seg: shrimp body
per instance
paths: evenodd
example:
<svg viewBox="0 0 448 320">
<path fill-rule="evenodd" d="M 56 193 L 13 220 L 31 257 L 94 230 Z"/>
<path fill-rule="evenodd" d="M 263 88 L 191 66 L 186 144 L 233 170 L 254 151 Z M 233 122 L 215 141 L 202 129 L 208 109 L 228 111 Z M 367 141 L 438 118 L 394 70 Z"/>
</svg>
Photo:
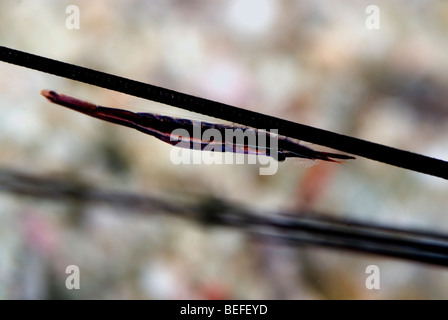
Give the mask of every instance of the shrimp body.
<svg viewBox="0 0 448 320">
<path fill-rule="evenodd" d="M 97 105 L 62 94 L 53 91 L 43 90 L 40 93 L 50 101 L 96 118 L 135 129 L 153 136 L 162 141 L 175 146 L 189 149 L 239 153 L 270 156 L 279 161 L 283 161 L 287 158 L 291 157 L 338 162 L 336 159 L 343 160 L 354 159 L 354 157 L 341 154 L 317 151 L 289 138 L 272 134 L 266 131 L 242 126 L 232 126 L 173 117 L 151 113 L 135 113 L 127 110 L 105 107 Z M 234 136 L 227 140 L 230 131 L 242 133 L 247 137 L 254 136 L 256 141 L 263 139 L 266 143 L 258 144 L 249 138 L 247 144 L 242 141 L 235 141 Z M 277 145 L 267 143 L 273 140 L 277 139 Z M 208 130 L 213 130 L 213 134 L 205 134 Z M 227 137 L 224 140 L 218 137 Z"/>
</svg>

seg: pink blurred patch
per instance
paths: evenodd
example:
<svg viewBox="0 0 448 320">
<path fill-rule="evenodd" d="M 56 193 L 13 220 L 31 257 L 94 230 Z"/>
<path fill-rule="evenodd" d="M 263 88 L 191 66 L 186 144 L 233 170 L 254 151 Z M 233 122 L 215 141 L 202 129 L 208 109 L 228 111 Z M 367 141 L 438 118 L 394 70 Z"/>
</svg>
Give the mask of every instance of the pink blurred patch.
<svg viewBox="0 0 448 320">
<path fill-rule="evenodd" d="M 41 215 L 40 212 L 32 210 L 33 211 L 26 212 L 23 218 L 22 222 L 23 230 L 25 238 L 26 243 L 28 244 L 37 251 L 44 254 L 51 254 L 55 251 L 60 238 L 55 226 Z"/>
</svg>

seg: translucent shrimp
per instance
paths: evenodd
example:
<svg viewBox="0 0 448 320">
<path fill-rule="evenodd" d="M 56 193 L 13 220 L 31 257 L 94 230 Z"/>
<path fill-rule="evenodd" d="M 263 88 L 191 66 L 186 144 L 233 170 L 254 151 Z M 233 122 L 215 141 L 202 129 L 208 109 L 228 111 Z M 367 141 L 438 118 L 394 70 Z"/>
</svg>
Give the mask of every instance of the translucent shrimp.
<svg viewBox="0 0 448 320">
<path fill-rule="evenodd" d="M 162 141 L 178 147 L 200 150 L 206 150 L 270 156 L 279 161 L 283 161 L 288 157 L 337 162 L 343 160 L 354 159 L 354 157 L 342 154 L 317 151 L 301 144 L 297 141 L 283 136 L 273 134 L 266 131 L 248 127 L 204 122 L 150 113 L 135 113 L 127 110 L 104 107 L 49 90 L 42 90 L 41 94 L 52 102 L 99 119 L 129 127 L 153 136 Z M 251 143 L 249 138 L 247 143 L 233 139 L 216 139 L 216 135 L 202 135 L 207 130 L 212 130 L 223 138 L 229 131 L 250 132 L 258 139 L 264 135 L 264 141 L 276 141 L 276 144 L 263 144 Z M 175 134 L 181 130 L 186 134 Z"/>
</svg>

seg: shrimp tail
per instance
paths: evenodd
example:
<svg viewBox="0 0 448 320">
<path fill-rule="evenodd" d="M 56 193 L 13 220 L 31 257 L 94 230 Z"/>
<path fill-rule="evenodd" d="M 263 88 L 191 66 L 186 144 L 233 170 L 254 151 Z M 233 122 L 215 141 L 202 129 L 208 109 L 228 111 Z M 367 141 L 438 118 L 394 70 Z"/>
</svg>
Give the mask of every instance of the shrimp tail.
<svg viewBox="0 0 448 320">
<path fill-rule="evenodd" d="M 333 160 L 336 159 L 345 160 L 356 159 L 355 157 L 343 154 L 334 153 L 324 152 L 317 152 L 318 157 L 316 159 L 333 162 L 341 163 L 344 161 Z"/>
<path fill-rule="evenodd" d="M 317 151 L 304 146 L 300 146 L 304 149 L 300 153 L 287 150 L 282 150 L 281 154 L 284 158 L 287 157 L 296 157 L 309 159 L 314 160 L 320 160 L 339 163 L 343 163 L 346 160 L 355 159 L 355 157 L 347 155 L 335 153 Z"/>
</svg>

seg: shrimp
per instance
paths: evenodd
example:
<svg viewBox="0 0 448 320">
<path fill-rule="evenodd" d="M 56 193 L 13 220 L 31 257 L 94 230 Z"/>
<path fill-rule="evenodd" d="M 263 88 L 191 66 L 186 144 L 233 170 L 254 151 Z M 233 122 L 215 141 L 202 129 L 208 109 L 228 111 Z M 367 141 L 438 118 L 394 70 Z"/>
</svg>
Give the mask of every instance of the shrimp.
<svg viewBox="0 0 448 320">
<path fill-rule="evenodd" d="M 266 131 L 249 127 L 205 122 L 151 113 L 137 113 L 126 110 L 106 107 L 101 106 L 50 90 L 42 90 L 41 94 L 49 100 L 54 103 L 105 121 L 129 127 L 153 136 L 158 139 L 174 146 L 198 150 L 206 150 L 270 156 L 279 161 L 283 161 L 287 158 L 302 158 L 314 160 L 320 160 L 340 163 L 343 160 L 356 159 L 350 155 L 317 151 L 307 146 L 303 145 L 298 141 L 282 136 L 273 134 Z M 252 142 L 236 141 L 232 139 L 215 139 L 216 135 L 204 137 L 203 132 L 211 129 L 223 137 L 230 131 L 234 132 L 238 130 L 251 133 L 259 140 L 264 134 L 265 141 L 271 141 L 276 138 L 277 144 L 261 145 Z M 184 134 L 176 134 L 180 128 Z"/>
</svg>

